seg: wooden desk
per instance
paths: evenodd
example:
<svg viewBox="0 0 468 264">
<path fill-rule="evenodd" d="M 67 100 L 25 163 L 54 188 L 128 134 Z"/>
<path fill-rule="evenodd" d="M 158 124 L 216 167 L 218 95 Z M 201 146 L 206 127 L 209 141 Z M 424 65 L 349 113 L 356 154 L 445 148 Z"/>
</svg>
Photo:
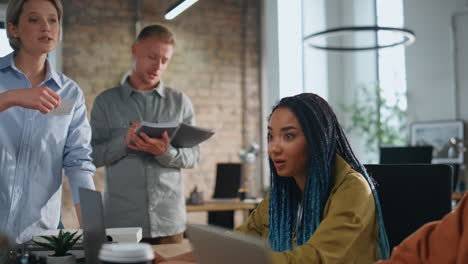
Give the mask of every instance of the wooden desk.
<svg viewBox="0 0 468 264">
<path fill-rule="evenodd" d="M 251 210 L 255 209 L 260 201 L 256 200 L 250 200 L 247 202 L 234 199 L 232 201 L 219 199 L 219 201 L 213 200 L 206 201 L 204 204 L 198 205 L 186 205 L 187 212 L 198 212 L 231 211 L 242 210 L 242 222 L 244 222 L 248 217 Z"/>
<path fill-rule="evenodd" d="M 240 201 L 234 202 L 211 202 L 212 201 L 199 205 L 186 205 L 186 208 L 187 212 L 193 212 L 214 211 L 225 211 L 242 210 L 246 211 L 255 209 L 257 207 L 257 203 L 248 203 Z"/>
<path fill-rule="evenodd" d="M 184 239 L 182 243 L 176 244 L 171 244 L 153 245 L 153 250 L 165 258 L 174 256 L 179 255 L 192 250 L 190 242 L 186 239 Z"/>
<path fill-rule="evenodd" d="M 453 192 L 452 195 L 452 200 L 458 201 L 461 200 L 461 199 L 466 192 Z"/>
</svg>

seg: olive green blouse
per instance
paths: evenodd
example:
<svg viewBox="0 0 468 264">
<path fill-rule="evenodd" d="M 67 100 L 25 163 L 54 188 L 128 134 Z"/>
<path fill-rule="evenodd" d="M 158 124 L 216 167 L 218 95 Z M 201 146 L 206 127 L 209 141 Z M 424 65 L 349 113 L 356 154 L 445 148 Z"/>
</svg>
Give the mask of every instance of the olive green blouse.
<svg viewBox="0 0 468 264">
<path fill-rule="evenodd" d="M 377 248 L 378 228 L 375 204 L 371 190 L 365 178 L 337 155 L 332 171 L 334 182 L 329 198 L 324 208 L 323 218 L 319 226 L 306 244 L 295 247 L 292 251 L 272 252 L 273 263 L 292 263 L 335 264 L 341 263 L 352 264 L 363 264 L 372 263 L 377 260 Z M 260 236 L 268 240 L 269 195 L 267 196 L 250 216 L 244 224 L 238 227 L 236 231 Z"/>
</svg>

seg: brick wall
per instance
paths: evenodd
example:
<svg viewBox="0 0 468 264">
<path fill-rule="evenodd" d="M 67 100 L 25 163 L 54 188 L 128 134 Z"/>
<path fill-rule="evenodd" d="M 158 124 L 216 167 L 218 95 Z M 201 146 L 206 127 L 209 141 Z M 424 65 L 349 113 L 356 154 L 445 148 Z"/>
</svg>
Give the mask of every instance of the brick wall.
<svg viewBox="0 0 468 264">
<path fill-rule="evenodd" d="M 166 84 L 184 91 L 191 99 L 194 105 L 198 125 L 215 129 L 216 133 L 214 137 L 201 145 L 201 158 L 198 168 L 183 171 L 187 194 L 195 184 L 205 192 L 205 198 L 209 198 L 214 187 L 215 167 L 217 162 L 238 162 L 237 151 L 252 140 L 260 142 L 260 105 L 258 37 L 258 0 L 201 0 L 174 20 L 166 22 L 163 18 L 163 12 L 175 1 L 137 0 L 64 0 L 63 71 L 80 85 L 86 96 L 86 101 L 89 112 L 96 95 L 118 83 L 124 73 L 129 69 L 131 60 L 130 47 L 136 35 L 136 21 L 140 22 L 142 26 L 153 23 L 164 23 L 175 31 L 177 39 L 176 51 L 167 72 L 163 78 Z M 63 221 L 67 227 L 77 226 L 66 184 L 63 199 Z M 248 173 L 250 180 L 260 174 L 260 166 L 249 166 Z M 103 170 L 99 169 L 95 177 L 96 186 L 102 191 Z"/>
</svg>

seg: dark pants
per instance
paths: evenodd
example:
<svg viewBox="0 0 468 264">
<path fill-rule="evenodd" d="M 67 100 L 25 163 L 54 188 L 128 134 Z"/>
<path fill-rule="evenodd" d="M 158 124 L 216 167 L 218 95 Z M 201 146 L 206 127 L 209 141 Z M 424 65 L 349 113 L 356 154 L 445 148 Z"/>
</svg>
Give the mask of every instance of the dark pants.
<svg viewBox="0 0 468 264">
<path fill-rule="evenodd" d="M 158 237 L 152 238 L 142 238 L 142 240 L 140 242 L 148 243 L 154 245 L 163 244 L 167 244 L 182 243 L 183 241 L 183 233 L 179 233 L 171 236 Z"/>
</svg>

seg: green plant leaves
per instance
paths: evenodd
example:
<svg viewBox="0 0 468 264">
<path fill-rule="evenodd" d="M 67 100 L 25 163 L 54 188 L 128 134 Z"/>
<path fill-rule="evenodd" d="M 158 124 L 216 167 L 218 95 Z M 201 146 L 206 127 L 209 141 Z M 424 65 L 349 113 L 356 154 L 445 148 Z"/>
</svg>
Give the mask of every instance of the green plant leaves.
<svg viewBox="0 0 468 264">
<path fill-rule="evenodd" d="M 49 242 L 48 243 L 33 241 L 36 245 L 49 249 L 54 251 L 54 256 L 63 256 L 68 255 L 67 253 L 73 246 L 81 237 L 83 235 L 80 235 L 76 236 L 78 231 L 76 231 L 73 233 L 67 232 L 63 232 L 63 230 L 60 230 L 58 236 L 39 236 L 44 239 Z"/>
<path fill-rule="evenodd" d="M 363 85 L 357 92 L 356 99 L 350 104 L 340 104 L 340 108 L 348 115 L 351 120 L 350 124 L 345 128 L 347 132 L 356 131 L 363 134 L 365 137 L 367 149 L 372 152 L 377 151 L 379 146 L 384 145 L 405 145 L 407 140 L 406 121 L 406 109 L 403 108 L 401 102 L 406 99 L 406 95 L 395 92 L 392 96 L 393 102 L 384 97 L 382 89 L 377 85 L 372 88 L 367 88 Z"/>
</svg>

